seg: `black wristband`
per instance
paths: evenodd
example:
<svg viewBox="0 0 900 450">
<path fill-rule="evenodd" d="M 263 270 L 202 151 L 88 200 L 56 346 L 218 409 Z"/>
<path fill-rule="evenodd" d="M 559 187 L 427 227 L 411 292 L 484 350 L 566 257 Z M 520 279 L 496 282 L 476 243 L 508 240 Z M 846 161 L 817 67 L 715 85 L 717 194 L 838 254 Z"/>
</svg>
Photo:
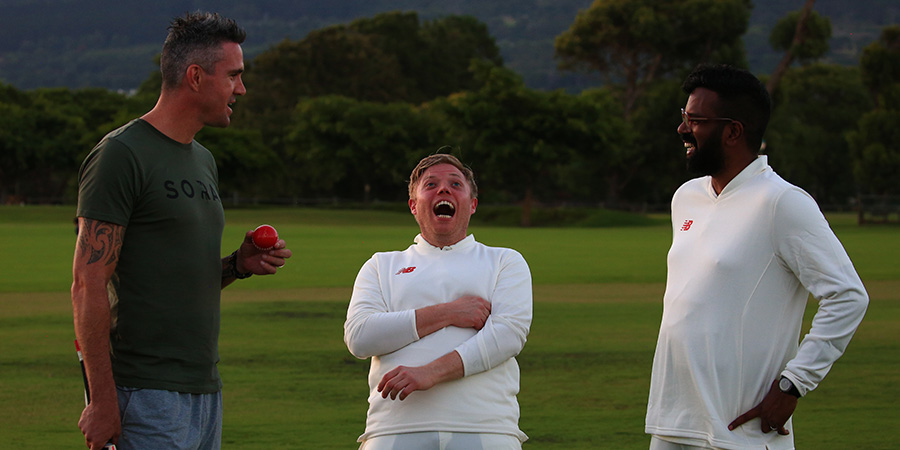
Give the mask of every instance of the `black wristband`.
<svg viewBox="0 0 900 450">
<path fill-rule="evenodd" d="M 237 269 L 237 254 L 236 256 L 237 250 L 230 255 L 230 266 L 233 274 L 236 279 L 245 279 L 250 277 L 254 274 L 251 272 L 241 274 Z"/>
</svg>

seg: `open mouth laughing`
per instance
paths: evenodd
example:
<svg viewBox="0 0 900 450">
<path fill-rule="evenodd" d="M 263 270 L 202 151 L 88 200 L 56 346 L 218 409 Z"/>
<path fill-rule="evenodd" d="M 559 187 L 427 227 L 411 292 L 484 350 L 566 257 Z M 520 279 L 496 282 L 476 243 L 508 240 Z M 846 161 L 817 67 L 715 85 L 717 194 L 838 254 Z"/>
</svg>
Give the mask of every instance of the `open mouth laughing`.
<svg viewBox="0 0 900 450">
<path fill-rule="evenodd" d="M 455 214 L 455 206 L 451 203 L 445 200 L 439 202 L 433 207 L 433 211 L 435 215 L 439 218 L 452 218 Z"/>
<path fill-rule="evenodd" d="M 694 153 L 696 149 L 696 141 L 691 134 L 682 134 L 682 137 L 686 151 L 686 156 L 690 157 Z"/>
</svg>

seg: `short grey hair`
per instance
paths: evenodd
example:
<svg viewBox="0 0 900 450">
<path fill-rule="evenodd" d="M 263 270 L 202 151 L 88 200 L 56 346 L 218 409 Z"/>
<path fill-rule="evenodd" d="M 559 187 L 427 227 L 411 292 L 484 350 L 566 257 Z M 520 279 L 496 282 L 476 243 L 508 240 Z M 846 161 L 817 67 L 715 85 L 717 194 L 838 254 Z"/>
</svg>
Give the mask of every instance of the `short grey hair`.
<svg viewBox="0 0 900 450">
<path fill-rule="evenodd" d="M 174 19 L 168 28 L 169 32 L 164 44 L 160 60 L 160 67 L 163 89 L 171 89 L 180 85 L 187 68 L 193 64 L 197 64 L 206 71 L 212 73 L 216 64 L 223 56 L 222 44 L 228 42 L 243 43 L 246 37 L 246 33 L 234 20 L 226 18 L 215 13 L 201 12 L 197 11 Z"/>
</svg>

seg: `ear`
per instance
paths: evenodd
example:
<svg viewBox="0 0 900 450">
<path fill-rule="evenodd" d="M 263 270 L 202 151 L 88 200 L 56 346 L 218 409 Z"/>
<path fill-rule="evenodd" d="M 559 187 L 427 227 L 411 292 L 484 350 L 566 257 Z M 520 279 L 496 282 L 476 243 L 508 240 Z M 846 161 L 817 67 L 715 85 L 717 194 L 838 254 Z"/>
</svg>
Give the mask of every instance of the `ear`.
<svg viewBox="0 0 900 450">
<path fill-rule="evenodd" d="M 187 69 L 184 76 L 184 84 L 189 87 L 193 91 L 199 91 L 201 82 L 204 75 L 203 69 L 197 64 L 191 64 Z"/>
<path fill-rule="evenodd" d="M 471 210 L 471 214 L 474 214 L 476 210 L 478 201 L 477 197 L 472 199 Z"/>
<path fill-rule="evenodd" d="M 411 213 L 414 215 L 416 214 L 416 199 L 410 198 L 408 202 Z"/>
<path fill-rule="evenodd" d="M 726 144 L 733 146 L 738 145 L 745 140 L 744 129 L 743 123 L 736 121 L 732 121 L 727 127 L 723 135 Z"/>
</svg>

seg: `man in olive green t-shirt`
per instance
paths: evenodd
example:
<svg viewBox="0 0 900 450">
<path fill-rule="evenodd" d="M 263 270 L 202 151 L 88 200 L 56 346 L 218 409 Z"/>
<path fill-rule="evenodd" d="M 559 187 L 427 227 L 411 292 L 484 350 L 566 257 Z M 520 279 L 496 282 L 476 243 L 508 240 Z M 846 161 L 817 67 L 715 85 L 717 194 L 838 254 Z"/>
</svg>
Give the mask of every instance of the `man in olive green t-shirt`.
<svg viewBox="0 0 900 450">
<path fill-rule="evenodd" d="M 213 155 L 193 138 L 205 126 L 226 127 L 230 122 L 231 104 L 246 91 L 241 80 L 243 57 L 240 45 L 246 34 L 235 22 L 215 14 L 197 12 L 172 21 L 160 61 L 163 82 L 159 100 L 152 110 L 106 136 L 86 158 L 79 173 L 78 236 L 74 255 L 72 297 L 76 338 L 81 346 L 91 398 L 78 421 L 89 449 L 100 449 L 110 441 L 122 448 L 172 448 L 213 449 L 221 447 L 221 382 L 217 371 L 221 289 L 236 279 L 275 273 L 292 254 L 281 239 L 271 250 L 258 250 L 252 243 L 249 230 L 237 251 L 222 259 L 220 252 L 225 217 L 218 191 L 218 175 Z M 112 280 L 118 299 L 115 329 L 110 328 L 111 315 L 106 286 Z"/>
<path fill-rule="evenodd" d="M 222 387 L 216 368 L 222 271 L 220 251 L 224 222 L 224 212 L 218 195 L 216 165 L 210 152 L 197 142 L 182 144 L 167 137 L 142 119 L 136 119 L 103 139 L 84 161 L 79 177 L 79 200 L 77 214 L 81 218 L 123 226 L 124 232 L 116 269 L 116 291 L 119 298 L 116 329 L 111 337 L 113 374 L 117 385 L 195 393 L 215 393 Z"/>
</svg>

